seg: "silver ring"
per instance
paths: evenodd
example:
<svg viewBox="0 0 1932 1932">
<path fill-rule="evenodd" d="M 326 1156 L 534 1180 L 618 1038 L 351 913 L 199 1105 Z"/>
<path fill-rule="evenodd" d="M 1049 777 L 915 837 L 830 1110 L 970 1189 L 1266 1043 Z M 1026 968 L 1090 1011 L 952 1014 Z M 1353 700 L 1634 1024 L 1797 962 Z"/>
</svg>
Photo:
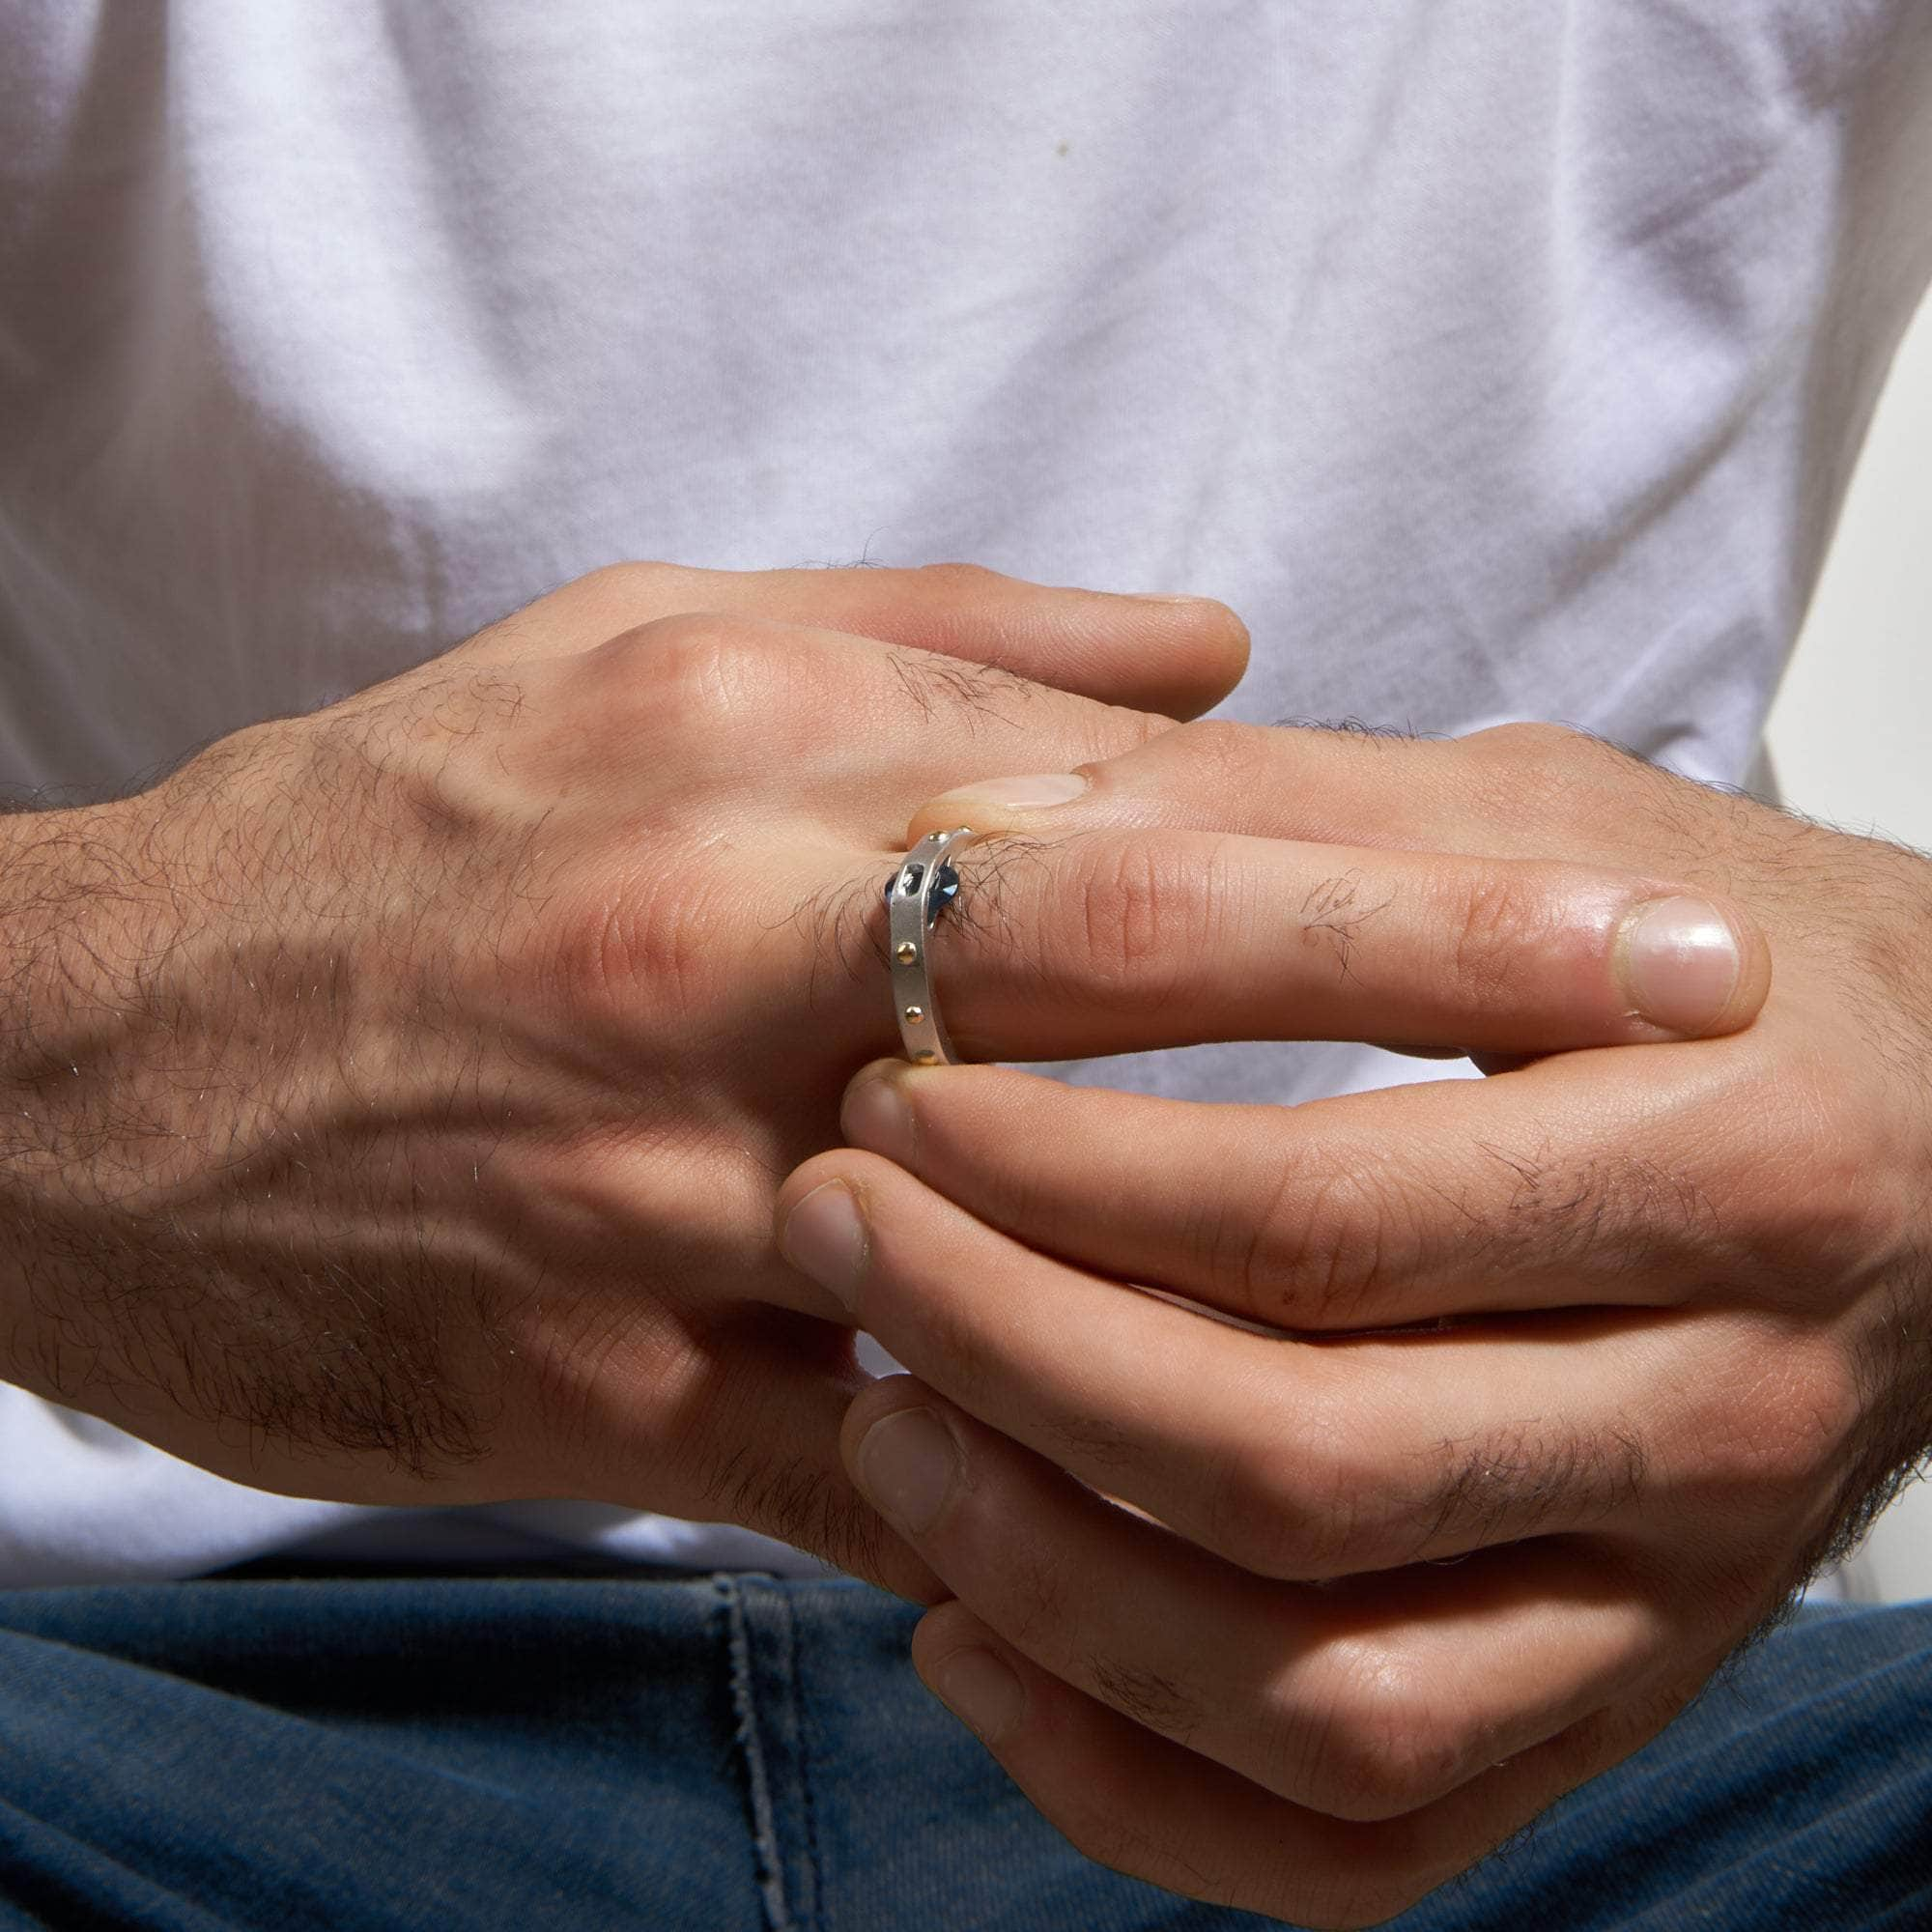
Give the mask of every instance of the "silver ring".
<svg viewBox="0 0 1932 1932">
<path fill-rule="evenodd" d="M 950 857 L 985 835 L 963 827 L 928 835 L 911 848 L 888 880 L 885 890 L 890 921 L 889 942 L 893 998 L 905 1056 L 918 1065 L 958 1065 L 940 1013 L 929 960 L 929 941 L 938 919 L 958 894 L 959 880 Z"/>
</svg>

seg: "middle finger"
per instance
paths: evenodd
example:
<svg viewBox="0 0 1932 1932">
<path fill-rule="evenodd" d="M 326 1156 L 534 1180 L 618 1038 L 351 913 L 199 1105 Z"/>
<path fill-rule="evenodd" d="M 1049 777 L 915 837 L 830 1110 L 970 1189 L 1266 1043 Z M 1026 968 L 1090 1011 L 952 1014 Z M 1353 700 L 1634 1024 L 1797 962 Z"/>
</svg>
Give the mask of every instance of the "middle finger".
<svg viewBox="0 0 1932 1932">
<path fill-rule="evenodd" d="M 903 1364 L 978 1418 L 1250 1572 L 1291 1579 L 1344 1576 L 1456 1554 L 1534 1534 L 1644 1526 L 1643 1502 L 1709 1474 L 1710 1456 L 1683 1458 L 1688 1426 L 1669 1405 L 1694 1388 L 1707 1433 L 1724 1417 L 1730 1391 L 1741 1442 L 1754 1441 L 1752 1351 L 1763 1340 L 1742 1321 L 1683 1311 L 1560 1314 L 1412 1335 L 1315 1342 L 1245 1332 L 1032 1252 L 878 1157 L 842 1151 L 811 1159 L 786 1180 L 778 1207 L 784 1254 L 852 1307 L 853 1318 Z"/>
<path fill-rule="evenodd" d="M 1084 1088 L 1002 1066 L 915 1067 L 900 1060 L 874 1063 L 847 1089 L 842 1126 L 851 1144 L 892 1159 L 989 1224 L 1045 1253 L 1281 1329 L 1321 1332 L 1387 1327 L 1486 1312 L 1604 1305 L 1676 1305 L 1727 1272 L 1762 1281 L 1766 1269 L 1748 1248 L 1753 1223 L 1719 1230 L 1710 1196 L 1723 1185 L 1709 1122 L 1763 1101 L 1752 1067 L 1688 1046 L 1652 1048 L 1633 1080 L 1614 1077 L 1632 1063 L 1604 1055 L 1589 1078 L 1577 1067 L 1530 1066 L 1499 1082 L 1440 1081 L 1283 1107 L 1189 1101 Z"/>
</svg>

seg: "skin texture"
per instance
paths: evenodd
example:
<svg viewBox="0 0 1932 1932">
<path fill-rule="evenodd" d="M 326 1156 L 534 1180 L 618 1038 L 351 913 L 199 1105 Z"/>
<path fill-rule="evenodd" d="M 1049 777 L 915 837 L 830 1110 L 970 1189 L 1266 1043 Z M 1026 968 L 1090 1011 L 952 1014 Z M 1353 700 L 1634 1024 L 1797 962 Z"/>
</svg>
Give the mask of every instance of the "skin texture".
<svg viewBox="0 0 1932 1932">
<path fill-rule="evenodd" d="M 1053 1057 L 1251 1037 L 1400 1037 L 1516 1056 L 1607 1048 L 1662 1057 L 1749 1023 L 1769 984 L 1770 952 L 1748 910 L 1700 883 L 1702 854 L 1643 845 L 1601 865 L 1555 838 L 1507 852 L 1393 832 L 1369 784 L 1324 827 L 1274 825 L 1229 802 L 1236 736 L 1177 728 L 1239 676 L 1247 636 L 1223 606 L 1041 588 L 969 568 L 746 575 L 628 565 L 568 585 L 431 664 L 327 710 L 236 733 L 134 799 L 8 821 L 0 875 L 0 1373 L 227 1476 L 291 1493 L 414 1504 L 565 1494 L 754 1527 L 926 1602 L 965 1588 L 964 1545 L 894 1536 L 847 1472 L 839 1433 L 862 1390 L 847 1301 L 786 1264 L 771 1235 L 781 1181 L 838 1139 L 840 1095 L 854 1069 L 893 1048 L 880 893 L 917 805 L 991 769 L 1119 771 L 1175 740 L 1141 800 L 1095 785 L 1082 837 L 1007 837 L 971 851 L 944 958 L 954 1037 L 980 1058 Z M 979 1478 L 1031 1469 L 1024 1408 L 1069 1360 L 1117 1364 L 1065 1406 L 1128 1496 L 1179 1420 L 1140 1402 L 1122 1307 L 1223 1343 L 1233 1334 L 1119 1290 L 1082 1255 L 1007 1324 L 1005 1359 L 982 1329 L 1051 1233 L 954 1206 L 884 1158 L 841 1155 L 887 1219 L 863 1308 L 932 1380 L 987 1421 Z M 1182 1533 L 1171 1547 L 1272 1590 L 1302 1562 L 1292 1486 L 1263 1474 L 1233 1413 L 1222 1464 L 1197 1456 L 1183 1495 L 1148 1491 Z M 1146 1791 L 1197 1761 L 1142 1725 L 1159 1688 L 1127 1640 L 1086 1635 L 1135 1711 L 1109 1716 L 1065 1654 L 1040 1650 L 1030 1709 L 1060 1696 L 1066 1752 L 1008 1759 L 1055 1816 L 1052 1777 L 1095 1762 L 1112 1722 L 1148 1757 Z M 1735 956 L 1714 997 L 1637 983 L 1629 940 L 1647 907 L 1690 894 Z M 890 1232 L 950 1215 L 974 1258 L 961 1274 L 923 1279 Z M 1053 1436 L 1037 1470 L 1067 1511 L 1089 1507 L 1094 1462 Z M 1354 1496 L 1350 1401 L 1336 1383 L 1327 1497 Z M 1598 1645 L 1603 1682 L 1621 1686 L 1634 1639 L 1615 1607 Z M 1067 1523 L 1013 1492 L 1044 1566 Z M 1488 1520 L 1482 1470 L 1445 1524 Z M 990 1587 L 969 1597 L 1012 1638 L 1019 1629 Z M 951 1605 L 922 1645 L 973 1635 Z M 1107 1505 L 1094 1533 L 1158 1533 Z M 1226 1776 L 1278 1808 L 1237 1752 Z M 1388 1775 L 1366 1745 L 1353 1753 L 1372 1793 Z M 1473 1842 L 1445 1827 L 1430 1871 Z M 1065 1602 L 1068 1640 L 1089 1627 L 1090 1605 Z M 1250 1358 L 1258 1398 L 1279 1355 Z M 1150 1852 L 1152 1876 L 1195 1882 Z"/>
<path fill-rule="evenodd" d="M 1670 777 L 1592 739 L 1537 725 L 1429 743 L 1196 724 L 1094 766 L 1072 803 L 1002 812 L 997 785 L 923 808 L 908 834 L 972 816 L 1045 866 L 1132 829 L 1157 848 L 1178 834 L 1355 847 L 1351 871 L 1382 910 L 1339 951 L 1302 919 L 1297 939 L 1362 1037 L 1477 1049 L 1495 1075 L 1281 1108 L 1208 1106 L 1065 1088 L 1006 1067 L 868 1067 L 846 1095 L 847 1150 L 809 1161 L 781 1191 L 780 1238 L 913 1373 L 862 1393 L 844 1425 L 849 1466 L 952 1593 L 920 1627 L 914 1660 L 1047 1816 L 1094 1858 L 1184 1892 L 1323 1926 L 1378 1922 L 1485 1854 L 1563 1793 L 1652 1737 L 1825 1557 L 1844 1548 L 1932 1439 L 1932 865 Z M 1673 875 L 1737 908 L 1768 937 L 1772 973 L 1739 977 L 1756 1017 L 1718 1037 L 1549 1052 L 1511 1030 L 1566 978 L 1534 944 L 1534 906 L 1499 885 L 1464 924 L 1414 914 L 1432 852 L 1491 873 L 1540 860 Z M 1202 969 L 1200 917 L 1168 917 L 1151 866 L 1132 971 L 1153 986 L 1190 986 Z M 1037 952 L 1009 968 L 1054 1001 L 1080 996 Z M 1489 988 L 1458 1017 L 1427 1009 L 1456 971 Z M 997 895 L 999 840 L 980 860 Z"/>
<path fill-rule="evenodd" d="M 1042 588 L 965 566 L 729 574 L 634 564 L 570 583 L 440 659 L 327 710 L 241 731 L 138 797 L 83 810 L 15 815 L 0 829 L 0 1374 L 230 1477 L 287 1492 L 380 1503 L 575 1495 L 748 1524 L 914 1593 L 931 1581 L 849 1486 L 836 1445 L 842 1411 L 861 1380 L 841 1309 L 780 1263 L 768 1238 L 774 1190 L 789 1166 L 836 1139 L 838 1094 L 853 1068 L 895 1038 L 869 923 L 908 810 L 996 761 L 1070 761 L 1120 753 L 1220 696 L 1245 666 L 1246 632 L 1223 607 Z"/>
</svg>

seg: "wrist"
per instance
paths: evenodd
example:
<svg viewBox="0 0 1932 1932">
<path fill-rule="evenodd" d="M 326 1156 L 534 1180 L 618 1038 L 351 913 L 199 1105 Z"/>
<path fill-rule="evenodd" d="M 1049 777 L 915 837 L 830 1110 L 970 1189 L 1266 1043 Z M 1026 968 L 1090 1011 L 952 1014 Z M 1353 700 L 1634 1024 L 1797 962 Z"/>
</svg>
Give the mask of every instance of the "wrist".
<svg viewBox="0 0 1932 1932">
<path fill-rule="evenodd" d="M 105 1196 L 124 1187 L 143 1140 L 143 1116 L 127 1074 L 154 1030 L 144 998 L 144 970 L 157 951 L 166 895 L 158 879 L 140 866 L 137 800 L 100 806 L 0 816 L 0 1378 L 57 1395 L 59 1337 L 71 1318 L 92 1219 Z"/>
</svg>

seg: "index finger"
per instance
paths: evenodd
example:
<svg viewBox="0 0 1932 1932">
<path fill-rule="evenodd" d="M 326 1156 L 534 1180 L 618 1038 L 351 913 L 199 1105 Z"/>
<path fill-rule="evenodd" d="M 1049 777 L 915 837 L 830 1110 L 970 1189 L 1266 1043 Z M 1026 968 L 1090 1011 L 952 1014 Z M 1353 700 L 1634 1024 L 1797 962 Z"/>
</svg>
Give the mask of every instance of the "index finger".
<svg viewBox="0 0 1932 1932">
<path fill-rule="evenodd" d="M 911 568 L 793 569 L 741 572 L 631 561 L 591 572 L 486 629 L 463 648 L 472 658 L 504 659 L 526 655 L 536 640 L 561 633 L 577 647 L 671 615 L 706 611 L 840 632 L 1003 669 L 1056 689 L 1173 718 L 1193 718 L 1227 695 L 1246 670 L 1249 643 L 1247 629 L 1228 606 L 1207 597 L 1151 597 L 1031 582 L 976 565 L 950 562 Z"/>
</svg>

